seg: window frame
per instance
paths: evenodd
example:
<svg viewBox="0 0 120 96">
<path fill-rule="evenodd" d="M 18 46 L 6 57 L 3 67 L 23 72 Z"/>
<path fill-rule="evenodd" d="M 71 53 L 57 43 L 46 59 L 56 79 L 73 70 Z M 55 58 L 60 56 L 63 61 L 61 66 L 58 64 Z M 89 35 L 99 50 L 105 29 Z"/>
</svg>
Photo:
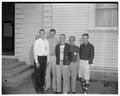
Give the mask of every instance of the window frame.
<svg viewBox="0 0 120 96">
<path fill-rule="evenodd" d="M 96 23 L 95 19 L 96 21 L 95 17 L 96 19 L 96 4 L 89 4 L 89 30 L 118 30 L 118 27 L 96 27 L 95 23 L 96 25 Z"/>
</svg>

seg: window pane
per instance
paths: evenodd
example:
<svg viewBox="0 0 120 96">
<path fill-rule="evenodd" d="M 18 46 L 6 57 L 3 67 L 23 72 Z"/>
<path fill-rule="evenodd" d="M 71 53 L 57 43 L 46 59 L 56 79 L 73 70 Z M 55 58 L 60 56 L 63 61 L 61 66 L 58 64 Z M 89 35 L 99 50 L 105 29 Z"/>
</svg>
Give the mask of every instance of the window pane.
<svg viewBox="0 0 120 96">
<path fill-rule="evenodd" d="M 115 4 L 97 4 L 96 7 L 96 27 L 117 27 L 118 25 L 118 12 L 117 14 L 118 9 L 117 8 L 116 9 L 117 3 L 115 7 Z"/>
</svg>

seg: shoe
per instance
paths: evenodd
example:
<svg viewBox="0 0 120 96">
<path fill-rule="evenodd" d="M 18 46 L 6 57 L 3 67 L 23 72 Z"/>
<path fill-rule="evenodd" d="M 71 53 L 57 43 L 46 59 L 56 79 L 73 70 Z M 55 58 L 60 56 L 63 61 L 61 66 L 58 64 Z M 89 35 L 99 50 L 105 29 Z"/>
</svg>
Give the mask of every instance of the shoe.
<svg viewBox="0 0 120 96">
<path fill-rule="evenodd" d="M 45 91 L 43 90 L 39 91 L 42 93 L 40 94 L 45 94 Z"/>
<path fill-rule="evenodd" d="M 76 92 L 72 92 L 72 94 L 76 94 Z"/>
<path fill-rule="evenodd" d="M 85 84 L 85 89 L 88 90 L 89 86 L 89 84 Z"/>
<path fill-rule="evenodd" d="M 82 81 L 82 79 L 83 78 L 79 77 L 78 76 L 77 81 Z"/>
<path fill-rule="evenodd" d="M 68 92 L 68 94 L 71 94 L 71 92 Z"/>
<path fill-rule="evenodd" d="M 85 94 L 87 94 L 86 90 L 84 93 Z"/>
<path fill-rule="evenodd" d="M 85 89 L 85 85 L 86 85 L 84 80 L 83 82 L 82 80 L 82 89 Z"/>
<path fill-rule="evenodd" d="M 63 92 L 63 94 L 68 94 L 68 92 Z"/>
<path fill-rule="evenodd" d="M 56 92 L 56 94 L 61 94 L 61 92 Z"/>
<path fill-rule="evenodd" d="M 87 94 L 87 90 L 85 89 L 84 88 L 82 93 L 84 94 Z"/>
<path fill-rule="evenodd" d="M 40 88 L 40 92 L 41 94 L 45 94 L 44 88 Z"/>
<path fill-rule="evenodd" d="M 57 94 L 57 92 L 55 91 L 53 91 L 53 94 Z"/>
</svg>

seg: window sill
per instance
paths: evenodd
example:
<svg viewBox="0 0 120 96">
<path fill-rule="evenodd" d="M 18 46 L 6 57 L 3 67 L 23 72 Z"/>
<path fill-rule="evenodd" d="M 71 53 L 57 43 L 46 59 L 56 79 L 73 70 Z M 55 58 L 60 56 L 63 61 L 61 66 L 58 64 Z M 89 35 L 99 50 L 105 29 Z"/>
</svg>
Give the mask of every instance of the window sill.
<svg viewBox="0 0 120 96">
<path fill-rule="evenodd" d="M 108 31 L 118 31 L 118 27 L 97 27 L 93 28 L 89 28 L 88 30 L 93 30 L 98 31 L 96 30 L 101 31 L 105 31 L 103 30 Z"/>
</svg>

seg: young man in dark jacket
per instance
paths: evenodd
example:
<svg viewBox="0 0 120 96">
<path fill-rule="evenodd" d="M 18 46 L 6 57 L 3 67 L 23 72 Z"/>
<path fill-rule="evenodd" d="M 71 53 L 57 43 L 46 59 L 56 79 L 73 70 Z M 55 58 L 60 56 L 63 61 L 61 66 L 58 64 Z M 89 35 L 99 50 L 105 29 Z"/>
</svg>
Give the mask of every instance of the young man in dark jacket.
<svg viewBox="0 0 120 96">
<path fill-rule="evenodd" d="M 89 38 L 89 34 L 86 33 L 82 35 L 83 43 L 84 44 L 81 44 L 79 53 L 80 59 L 80 69 L 81 73 L 82 83 L 84 91 L 84 93 L 86 93 L 88 89 L 89 85 L 90 75 L 90 67 L 92 63 L 93 65 L 94 53 L 94 47 L 91 43 L 90 44 L 88 40 Z"/>
<path fill-rule="evenodd" d="M 70 75 L 69 70 L 70 58 L 69 49 L 70 51 L 70 46 L 66 43 L 65 42 L 66 37 L 65 34 L 60 34 L 60 43 L 56 45 L 55 51 L 56 57 L 56 74 L 57 88 L 57 93 L 59 93 L 64 92 L 62 93 L 67 94 L 69 90 L 68 87 L 69 89 L 69 79 Z M 63 84 L 61 84 L 62 76 L 63 78 Z M 62 87 L 63 85 L 63 89 L 62 91 Z"/>
</svg>

